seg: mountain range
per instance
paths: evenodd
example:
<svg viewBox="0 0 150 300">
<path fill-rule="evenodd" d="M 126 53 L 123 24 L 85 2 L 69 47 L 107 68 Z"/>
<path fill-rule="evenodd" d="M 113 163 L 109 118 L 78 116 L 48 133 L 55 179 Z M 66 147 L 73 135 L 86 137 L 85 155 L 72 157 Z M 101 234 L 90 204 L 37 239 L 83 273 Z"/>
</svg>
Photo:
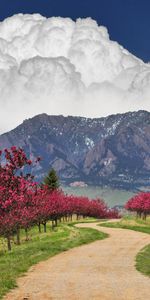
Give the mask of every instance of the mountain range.
<svg viewBox="0 0 150 300">
<path fill-rule="evenodd" d="M 61 115 L 55 116 L 53 115 L 41 114 L 26 120 L 20 125 L 11 131 L 0 136 L 0 148 L 10 147 L 14 145 L 22 147 L 31 159 L 40 155 L 42 159 L 39 164 L 33 167 L 32 171 L 39 182 L 46 175 L 49 169 L 53 167 L 57 172 L 61 182 L 67 185 L 76 181 L 82 181 L 89 185 L 97 185 L 101 186 L 106 185 L 117 188 L 132 189 L 136 189 L 142 186 L 146 187 L 150 186 L 150 112 L 141 110 L 141 111 L 112 115 L 102 118 L 90 118 L 69 116 L 65 117 Z"/>
</svg>

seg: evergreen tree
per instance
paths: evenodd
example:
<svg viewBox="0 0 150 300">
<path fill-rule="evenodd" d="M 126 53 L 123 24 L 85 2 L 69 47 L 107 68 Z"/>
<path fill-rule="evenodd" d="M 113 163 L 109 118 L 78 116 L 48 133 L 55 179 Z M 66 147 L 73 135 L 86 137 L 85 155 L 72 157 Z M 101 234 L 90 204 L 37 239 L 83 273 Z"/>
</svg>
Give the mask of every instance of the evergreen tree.
<svg viewBox="0 0 150 300">
<path fill-rule="evenodd" d="M 46 184 L 49 188 L 49 189 L 53 191 L 54 190 L 58 189 L 59 187 L 59 180 L 55 170 L 53 168 L 49 171 L 48 175 L 44 178 L 44 184 Z"/>
</svg>

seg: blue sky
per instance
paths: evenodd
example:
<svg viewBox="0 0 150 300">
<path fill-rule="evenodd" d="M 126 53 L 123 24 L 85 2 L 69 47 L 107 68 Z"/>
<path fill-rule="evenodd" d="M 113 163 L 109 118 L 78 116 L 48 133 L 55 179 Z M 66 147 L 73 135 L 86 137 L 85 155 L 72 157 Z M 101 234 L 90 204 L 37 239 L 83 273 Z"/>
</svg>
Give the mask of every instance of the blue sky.
<svg viewBox="0 0 150 300">
<path fill-rule="evenodd" d="M 20 12 L 25 13 L 39 13 L 43 15 L 48 17 L 55 16 L 70 17 L 73 19 L 80 17 L 87 17 L 91 16 L 92 18 L 96 19 L 99 24 L 104 25 L 108 28 L 110 35 L 111 39 L 117 41 L 131 52 L 145 61 L 149 61 L 150 59 L 150 0 L 74 0 L 76 1 L 68 0 L 0 0 L 0 19 L 2 20 L 9 16 Z"/>
</svg>

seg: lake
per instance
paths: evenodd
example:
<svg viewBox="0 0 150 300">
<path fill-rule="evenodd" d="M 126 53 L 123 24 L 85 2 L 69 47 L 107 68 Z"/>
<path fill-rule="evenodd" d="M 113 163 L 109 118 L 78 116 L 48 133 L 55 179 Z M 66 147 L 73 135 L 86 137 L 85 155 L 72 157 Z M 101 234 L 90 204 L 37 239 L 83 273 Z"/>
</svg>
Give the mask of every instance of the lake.
<svg viewBox="0 0 150 300">
<path fill-rule="evenodd" d="M 132 197 L 134 194 L 134 192 L 122 190 L 114 189 L 107 187 L 101 188 L 103 187 L 95 186 L 79 187 L 75 187 L 63 186 L 62 188 L 64 191 L 65 192 L 69 194 L 73 194 L 79 196 L 87 196 L 92 199 L 92 198 L 96 198 L 100 197 L 101 198 L 107 203 L 109 207 L 112 207 L 116 205 L 124 205 L 128 199 Z"/>
</svg>

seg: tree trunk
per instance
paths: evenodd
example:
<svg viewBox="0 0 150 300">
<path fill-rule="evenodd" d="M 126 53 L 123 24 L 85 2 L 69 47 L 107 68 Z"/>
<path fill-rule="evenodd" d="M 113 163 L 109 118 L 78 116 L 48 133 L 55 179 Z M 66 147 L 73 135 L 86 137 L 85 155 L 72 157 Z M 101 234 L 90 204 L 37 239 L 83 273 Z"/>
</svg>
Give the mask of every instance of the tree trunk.
<svg viewBox="0 0 150 300">
<path fill-rule="evenodd" d="M 143 216 L 143 220 L 146 220 L 146 213 L 144 211 Z"/>
<path fill-rule="evenodd" d="M 29 229 L 25 228 L 26 240 L 27 242 L 29 239 L 28 234 L 28 230 Z"/>
<path fill-rule="evenodd" d="M 20 242 L 20 228 L 17 228 L 17 245 L 18 245 L 22 244 Z"/>
<path fill-rule="evenodd" d="M 8 251 L 11 251 L 11 243 L 10 236 L 8 236 L 7 239 L 7 243 Z"/>
<path fill-rule="evenodd" d="M 57 219 L 56 217 L 55 222 L 55 223 L 56 228 L 58 224 Z"/>
<path fill-rule="evenodd" d="M 39 221 L 38 225 L 39 233 L 41 233 L 41 223 Z"/>
<path fill-rule="evenodd" d="M 52 230 L 54 230 L 54 221 L 52 219 Z"/>
<path fill-rule="evenodd" d="M 43 223 L 44 229 L 44 233 L 46 233 L 46 223 L 47 222 Z"/>
</svg>

